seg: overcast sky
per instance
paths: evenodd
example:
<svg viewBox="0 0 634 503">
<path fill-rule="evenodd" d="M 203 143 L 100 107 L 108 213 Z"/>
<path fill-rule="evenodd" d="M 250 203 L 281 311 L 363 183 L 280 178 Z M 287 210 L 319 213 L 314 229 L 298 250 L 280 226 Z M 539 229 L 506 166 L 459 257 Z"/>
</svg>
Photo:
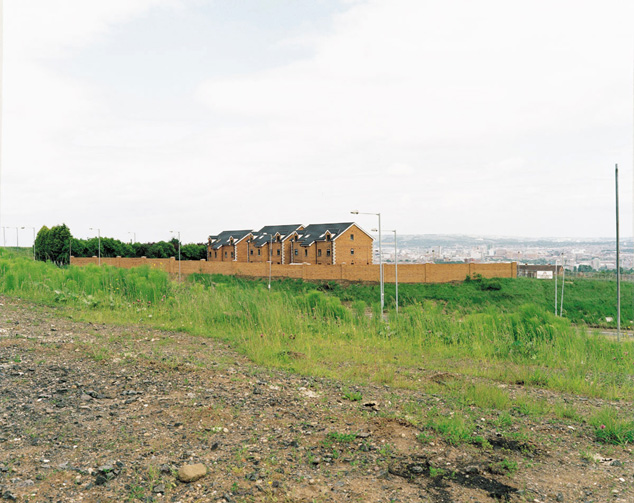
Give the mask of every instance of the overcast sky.
<svg viewBox="0 0 634 503">
<path fill-rule="evenodd" d="M 199 242 L 224 229 L 256 229 L 268 224 L 357 221 L 368 230 L 377 225 L 374 216 L 350 216 L 350 210 L 382 213 L 383 228 L 401 232 L 525 236 L 614 236 L 614 163 L 621 167 L 622 235 L 632 235 L 632 177 L 634 41 L 634 2 L 627 0 L 364 0 L 4 0 L 4 64 L 1 226 L 39 227 L 66 223 L 76 237 L 90 237 L 100 227 L 102 236 L 150 241 L 170 238 L 169 230 L 181 231 L 183 242 Z M 20 230 L 20 244 L 31 244 L 32 230 Z M 7 246 L 15 243 L 15 229 L 6 231 Z"/>
</svg>

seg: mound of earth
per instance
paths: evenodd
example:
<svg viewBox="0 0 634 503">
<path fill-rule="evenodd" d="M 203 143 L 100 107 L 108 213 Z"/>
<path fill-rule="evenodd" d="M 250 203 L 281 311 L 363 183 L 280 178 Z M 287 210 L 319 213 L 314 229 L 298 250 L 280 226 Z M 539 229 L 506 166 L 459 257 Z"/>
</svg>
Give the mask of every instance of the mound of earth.
<svg viewBox="0 0 634 503">
<path fill-rule="evenodd" d="M 526 420 L 523 426 L 532 436 L 521 441 L 496 431 L 494 414 L 483 416 L 477 434 L 488 441 L 477 445 L 448 445 L 441 437 L 425 435 L 402 414 L 402 405 L 411 402 L 423 407 L 444 408 L 444 397 L 380 386 L 356 386 L 260 368 L 219 341 L 136 326 L 116 326 L 76 322 L 47 307 L 0 296 L 0 498 L 7 501 L 60 502 L 162 501 L 177 502 L 479 502 L 498 501 L 569 502 L 634 501 L 631 450 L 626 447 L 607 447 L 595 443 L 589 428 L 550 421 Z M 451 375 L 430 372 L 430 380 L 451 380 Z"/>
</svg>

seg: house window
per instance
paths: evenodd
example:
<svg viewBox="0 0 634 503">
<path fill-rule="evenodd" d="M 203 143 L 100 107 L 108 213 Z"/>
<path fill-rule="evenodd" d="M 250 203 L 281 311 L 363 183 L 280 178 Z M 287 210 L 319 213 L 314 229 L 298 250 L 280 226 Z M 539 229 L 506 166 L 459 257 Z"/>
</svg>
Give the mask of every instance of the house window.
<svg viewBox="0 0 634 503">
<path fill-rule="evenodd" d="M 327 249 L 326 252 L 327 257 L 330 257 L 331 255 L 331 250 L 329 249 Z"/>
<path fill-rule="evenodd" d="M 354 255 L 354 249 L 350 249 L 350 254 L 353 255 Z"/>
<path fill-rule="evenodd" d="M 258 249 L 258 256 L 262 255 L 261 254 L 261 249 Z"/>
<path fill-rule="evenodd" d="M 278 257 L 280 255 L 280 251 L 278 248 L 277 253 Z"/>
<path fill-rule="evenodd" d="M 295 256 L 298 256 L 298 249 L 295 249 L 294 252 Z"/>
<path fill-rule="evenodd" d="M 308 254 L 308 250 L 306 248 L 305 250 L 305 256 L 309 255 Z"/>
<path fill-rule="evenodd" d="M 217 258 L 217 251 L 214 251 L 214 258 Z"/>
<path fill-rule="evenodd" d="M 354 240 L 354 234 L 351 234 L 350 236 L 350 240 Z"/>
<path fill-rule="evenodd" d="M 234 258 L 234 253 L 232 250 L 231 254 L 231 258 Z"/>
<path fill-rule="evenodd" d="M 250 250 L 250 255 L 253 255 L 253 250 Z"/>
<path fill-rule="evenodd" d="M 321 257 L 322 255 L 322 251 L 320 248 L 318 251 L 318 257 Z"/>
<path fill-rule="evenodd" d="M 225 257 L 227 257 L 227 253 L 225 250 Z"/>
</svg>

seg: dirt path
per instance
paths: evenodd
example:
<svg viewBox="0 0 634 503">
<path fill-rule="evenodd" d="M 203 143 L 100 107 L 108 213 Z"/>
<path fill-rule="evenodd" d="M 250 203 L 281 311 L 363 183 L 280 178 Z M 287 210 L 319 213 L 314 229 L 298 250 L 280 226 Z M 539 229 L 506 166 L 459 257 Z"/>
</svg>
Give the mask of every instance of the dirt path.
<svg viewBox="0 0 634 503">
<path fill-rule="evenodd" d="M 497 430 L 497 414 L 483 415 L 478 433 L 491 444 L 485 448 L 473 445 L 450 446 L 438 437 L 419 441 L 420 430 L 398 416 L 404 403 L 413 402 L 422 407 L 443 407 L 443 397 L 377 386 L 351 388 L 363 398 L 358 401 L 345 399 L 343 384 L 259 368 L 218 341 L 145 328 L 96 325 L 57 317 L 53 309 L 0 296 L 0 499 L 37 502 L 169 501 L 174 502 L 320 502 L 412 502 L 561 501 L 565 502 L 634 501 L 634 469 L 631 449 L 594 444 L 589 427 L 553 421 L 524 421 L 531 437 L 519 440 Z M 208 471 L 204 477 L 189 483 L 179 481 L 179 468 L 202 463 Z"/>
</svg>

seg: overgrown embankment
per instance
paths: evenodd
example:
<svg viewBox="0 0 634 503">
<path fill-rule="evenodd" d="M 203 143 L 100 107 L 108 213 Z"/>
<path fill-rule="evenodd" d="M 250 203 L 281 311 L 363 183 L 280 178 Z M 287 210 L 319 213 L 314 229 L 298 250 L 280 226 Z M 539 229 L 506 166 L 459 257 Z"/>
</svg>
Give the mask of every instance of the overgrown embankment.
<svg viewBox="0 0 634 503">
<path fill-rule="evenodd" d="M 102 451 L 137 460 L 123 488 L 136 488 L 124 496 L 131 500 L 149 496 L 155 485 L 174 495 L 181 493 L 169 471 L 163 474 L 139 461 L 157 453 L 162 460 L 171 454 L 158 443 L 134 444 L 135 435 L 149 435 L 160 414 L 170 411 L 174 421 L 161 421 L 161 435 L 168 436 L 197 403 L 234 413 L 186 416 L 187 445 L 213 449 L 218 427 L 240 429 L 217 454 L 194 455 L 232 468 L 219 484 L 230 494 L 244 495 L 243 501 L 264 501 L 273 494 L 246 490 L 252 479 L 278 481 L 290 491 L 305 488 L 302 480 L 275 475 L 279 457 L 292 457 L 302 478 L 312 470 L 322 478 L 381 473 L 395 492 L 411 486 L 392 483 L 397 477 L 404 484 L 420 483 L 440 502 L 462 497 L 466 488 L 522 499 L 536 477 L 559 476 L 540 497 L 557 489 L 569 499 L 596 493 L 565 489 L 561 482 L 562 469 L 575 483 L 590 472 L 602 489 L 614 477 L 603 464 L 618 456 L 620 479 L 630 481 L 628 445 L 634 442 L 634 425 L 629 414 L 634 396 L 634 346 L 629 342 L 619 343 L 573 325 L 569 317 L 581 321 L 609 316 L 610 287 L 604 282 L 567 281 L 565 317 L 555 317 L 549 310 L 554 283 L 532 280 L 473 280 L 457 285 L 415 285 L 401 288 L 398 316 L 388 293 L 387 313 L 379 313 L 376 287 L 274 281 L 270 292 L 265 282 L 224 277 L 193 276 L 184 284 L 170 282 L 166 274 L 149 268 L 126 270 L 107 267 L 60 268 L 3 252 L 0 256 L 0 293 L 55 307 L 55 314 L 75 319 L 43 331 L 39 314 L 27 323 L 21 320 L 30 310 L 17 307 L 15 315 L 3 311 L 1 364 L 11 372 L 11 397 L 20 397 L 32 385 L 47 407 L 11 402 L 11 434 L 22 457 L 11 457 L 10 470 L 18 471 L 31 452 L 23 440 L 35 431 L 46 432 L 47 452 L 56 452 L 61 434 L 47 425 L 73 424 L 69 418 L 79 415 L 106 427 L 104 412 L 123 411 L 119 430 L 90 439 L 90 450 L 79 451 L 78 458 L 100 460 Z M 165 393 L 151 383 L 173 382 L 175 394 L 198 373 L 205 382 L 193 387 L 194 399 L 180 396 L 176 409 L 148 402 L 152 416 L 138 429 L 146 404 L 137 404 L 127 418 L 130 392 Z M 268 431 L 251 442 L 241 434 L 257 427 L 265 378 L 261 372 L 276 372 L 273 401 L 266 408 Z M 237 373 L 228 359 L 218 370 L 216 341 L 221 339 L 261 367 L 245 363 Z M 261 471 L 254 471 L 241 446 L 265 441 L 277 442 L 271 458 L 257 458 Z M 55 397 L 68 385 L 47 383 L 50 375 L 73 359 L 73 369 L 64 368 L 81 387 L 66 397 Z M 301 442 L 276 430 L 309 421 L 312 410 L 319 410 L 317 427 L 299 432 Z M 123 399 L 106 393 L 106 382 L 118 387 L 132 375 L 135 389 L 123 389 Z M 596 495 L 627 494 L 631 487 L 621 482 Z M 380 420 L 371 427 L 379 442 L 364 441 L 369 418 Z M 295 404 L 297 392 L 301 398 L 325 397 L 323 403 Z M 92 415 L 81 402 L 101 399 Z M 72 429 L 62 431 L 77 446 L 78 432 Z M 207 416 L 220 422 L 196 427 Z M 92 491 L 91 483 L 79 477 L 84 491 Z M 390 434 L 378 436 L 385 419 Z M 213 495 L 214 486 L 204 486 L 207 496 Z M 232 389 L 214 391 L 219 382 Z M 369 479 L 358 478 L 365 490 Z"/>
<path fill-rule="evenodd" d="M 269 292 L 264 282 L 216 276 L 192 276 L 186 284 L 171 283 L 165 273 L 147 268 L 127 270 L 107 267 L 62 268 L 5 255 L 0 261 L 0 291 L 38 301 L 66 306 L 76 316 L 93 320 L 121 323 L 141 323 L 171 330 L 183 330 L 193 334 L 223 338 L 258 363 L 306 374 L 407 387 L 416 386 L 417 370 L 421 366 L 509 382 L 522 382 L 562 391 L 612 398 L 632 398 L 634 387 L 631 377 L 634 366 L 629 347 L 573 327 L 568 317 L 556 317 L 546 309 L 555 284 L 538 280 L 494 280 L 478 279 L 455 285 L 404 285 L 399 292 L 400 311 L 396 314 L 388 287 L 386 323 L 378 311 L 377 287 L 357 285 L 343 287 L 333 283 L 319 285 L 293 281 L 276 281 Z M 563 311 L 579 320 L 602 319 L 610 313 L 607 303 L 609 284 L 577 280 L 567 285 L 566 294 L 571 307 Z"/>
</svg>

